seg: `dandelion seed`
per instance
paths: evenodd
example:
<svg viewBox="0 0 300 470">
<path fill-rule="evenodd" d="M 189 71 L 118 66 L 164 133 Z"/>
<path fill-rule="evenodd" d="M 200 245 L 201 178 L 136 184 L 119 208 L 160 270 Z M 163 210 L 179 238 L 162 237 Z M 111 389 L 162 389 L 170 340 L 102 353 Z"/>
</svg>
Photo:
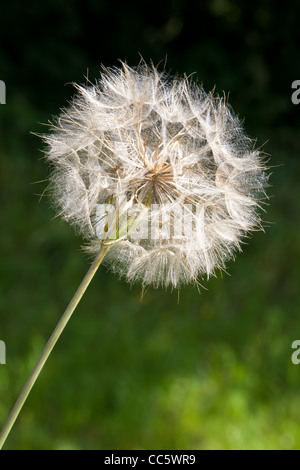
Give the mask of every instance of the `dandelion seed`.
<svg viewBox="0 0 300 470">
<path fill-rule="evenodd" d="M 90 249 L 98 250 L 102 240 L 96 228 L 101 222 L 97 216 L 97 207 L 110 201 L 128 201 L 135 206 L 136 216 L 143 210 L 147 201 L 152 200 L 147 214 L 156 228 L 147 239 L 129 233 L 110 248 L 105 261 L 129 281 L 140 281 L 144 285 L 177 287 L 181 284 L 196 281 L 199 276 L 214 274 L 217 269 L 224 269 L 226 260 L 233 257 L 236 250 L 240 250 L 243 238 L 250 232 L 261 227 L 260 211 L 267 179 L 261 155 L 250 138 L 245 135 L 240 122 L 223 99 L 215 97 L 187 79 L 173 79 L 161 73 L 153 66 L 142 64 L 134 69 L 123 63 L 121 68 L 105 70 L 95 86 L 76 86 L 78 92 L 70 106 L 63 111 L 53 127 L 53 133 L 45 137 L 48 144 L 47 158 L 53 165 L 52 181 L 56 203 L 65 219 L 73 224 L 88 241 Z M 181 236 L 174 236 L 180 222 L 179 211 L 183 212 L 186 206 L 191 207 L 188 219 L 191 230 Z M 169 238 L 164 236 L 163 225 L 158 222 L 164 215 L 169 217 Z"/>
</svg>

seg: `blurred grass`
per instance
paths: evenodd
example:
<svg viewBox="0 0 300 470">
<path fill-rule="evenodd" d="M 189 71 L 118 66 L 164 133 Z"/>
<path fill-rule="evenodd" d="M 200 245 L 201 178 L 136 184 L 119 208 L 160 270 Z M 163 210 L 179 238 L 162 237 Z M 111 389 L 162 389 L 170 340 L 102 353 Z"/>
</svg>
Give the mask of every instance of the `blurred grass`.
<svg viewBox="0 0 300 470">
<path fill-rule="evenodd" d="M 7 441 L 5 449 L 300 449 L 299 404 L 300 367 L 291 363 L 291 344 L 299 335 L 300 224 L 299 149 L 299 110 L 290 104 L 289 90 L 280 93 L 270 87 L 268 64 L 262 62 L 262 57 L 250 54 L 231 71 L 230 53 L 224 54 L 220 45 L 211 40 L 199 47 L 191 46 L 178 64 L 170 51 L 171 66 L 187 72 L 197 69 L 209 87 L 219 78 L 218 92 L 232 88 L 231 102 L 236 112 L 246 117 L 246 128 L 250 135 L 257 136 L 259 145 L 269 140 L 263 149 L 271 155 L 272 174 L 266 233 L 255 233 L 235 262 L 228 263 L 228 274 L 203 282 L 201 292 L 189 285 L 177 293 L 149 289 L 141 302 L 141 289 L 137 286 L 131 287 L 101 267 L 46 365 Z M 91 262 L 80 251 L 82 240 L 74 235 L 71 228 L 54 217 L 55 213 L 46 197 L 38 198 L 46 186 L 46 182 L 34 183 L 47 178 L 48 171 L 41 157 L 41 142 L 28 131 L 43 132 L 44 128 L 36 123 L 44 122 L 64 104 L 60 95 L 51 100 L 60 84 L 56 83 L 43 106 L 31 98 L 34 86 L 28 94 L 8 91 L 8 103 L 0 108 L 0 186 L 1 190 L 0 277 L 0 338 L 7 344 L 7 365 L 0 365 L 0 424 L 4 422 L 44 345 Z M 161 56 L 164 49 L 155 45 L 146 50 Z M 76 55 L 73 48 L 72 60 L 83 56 L 82 49 Z M 58 78 L 61 67 L 54 71 Z"/>
</svg>

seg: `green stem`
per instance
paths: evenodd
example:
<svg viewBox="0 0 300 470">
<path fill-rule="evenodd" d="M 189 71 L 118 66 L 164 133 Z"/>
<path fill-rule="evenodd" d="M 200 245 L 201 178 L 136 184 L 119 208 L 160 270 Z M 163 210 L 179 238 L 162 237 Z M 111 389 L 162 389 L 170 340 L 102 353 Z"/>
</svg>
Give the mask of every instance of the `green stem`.
<svg viewBox="0 0 300 470">
<path fill-rule="evenodd" d="M 46 345 L 31 374 L 28 379 L 21 392 L 0 434 L 0 450 L 1 450 L 11 429 L 21 410 L 29 394 L 41 371 L 45 363 L 74 311 L 81 299 L 103 259 L 110 247 L 108 246 L 102 245 L 100 250 L 77 290 L 71 301 L 62 316 Z"/>
</svg>

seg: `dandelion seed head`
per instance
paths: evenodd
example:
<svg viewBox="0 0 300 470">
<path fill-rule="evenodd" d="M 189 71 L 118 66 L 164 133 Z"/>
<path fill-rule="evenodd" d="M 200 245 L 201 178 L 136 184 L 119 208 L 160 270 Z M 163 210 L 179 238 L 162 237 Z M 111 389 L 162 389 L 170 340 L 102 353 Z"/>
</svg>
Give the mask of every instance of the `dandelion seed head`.
<svg viewBox="0 0 300 470">
<path fill-rule="evenodd" d="M 103 240 L 99 235 L 99 227 L 105 226 L 98 212 L 99 205 L 121 201 L 134 212 L 138 224 L 134 231 L 112 245 L 106 257 L 107 263 L 130 282 L 140 281 L 143 285 L 174 287 L 214 274 L 219 269 L 225 269 L 225 262 L 234 256 L 246 236 L 254 230 L 261 229 L 260 208 L 266 196 L 265 189 L 267 182 L 266 168 L 261 153 L 244 131 L 240 121 L 234 114 L 224 98 L 215 97 L 187 78 L 173 78 L 143 63 L 133 69 L 123 62 L 121 68 L 105 69 L 95 85 L 83 86 L 76 85 L 77 92 L 69 106 L 63 110 L 52 126 L 52 132 L 44 137 L 48 145 L 46 156 L 52 167 L 51 183 L 55 202 L 62 217 L 73 225 L 86 239 L 91 249 L 98 249 Z M 151 221 L 150 234 L 142 236 L 141 224 L 149 224 L 149 214 Z"/>
</svg>

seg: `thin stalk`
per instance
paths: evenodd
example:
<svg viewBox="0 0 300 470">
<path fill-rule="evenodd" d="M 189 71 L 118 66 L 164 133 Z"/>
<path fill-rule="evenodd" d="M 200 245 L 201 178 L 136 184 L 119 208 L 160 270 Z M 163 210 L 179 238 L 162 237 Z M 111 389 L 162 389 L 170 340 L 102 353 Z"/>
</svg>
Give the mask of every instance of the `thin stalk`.
<svg viewBox="0 0 300 470">
<path fill-rule="evenodd" d="M 32 372 L 22 390 L 0 434 L 0 451 L 2 448 L 4 443 L 28 396 L 42 369 L 45 363 L 59 338 L 77 306 L 106 254 L 110 247 L 107 245 L 102 245 L 100 250 L 77 290 L 71 301 L 62 316 L 46 345 Z"/>
</svg>

